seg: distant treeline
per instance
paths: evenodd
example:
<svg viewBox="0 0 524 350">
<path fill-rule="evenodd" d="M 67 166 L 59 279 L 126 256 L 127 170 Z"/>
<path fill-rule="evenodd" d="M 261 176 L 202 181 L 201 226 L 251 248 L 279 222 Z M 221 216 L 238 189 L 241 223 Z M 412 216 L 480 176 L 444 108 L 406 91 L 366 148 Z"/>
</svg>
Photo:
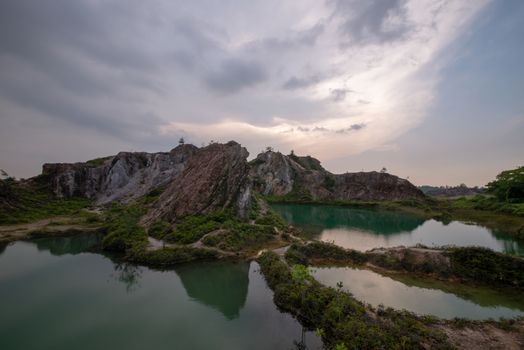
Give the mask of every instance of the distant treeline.
<svg viewBox="0 0 524 350">
<path fill-rule="evenodd" d="M 454 197 L 468 196 L 472 196 L 485 193 L 486 189 L 483 187 L 474 186 L 476 187 L 469 187 L 463 184 L 456 186 L 428 186 L 430 185 L 419 186 L 419 189 L 425 194 L 431 196 Z"/>
</svg>

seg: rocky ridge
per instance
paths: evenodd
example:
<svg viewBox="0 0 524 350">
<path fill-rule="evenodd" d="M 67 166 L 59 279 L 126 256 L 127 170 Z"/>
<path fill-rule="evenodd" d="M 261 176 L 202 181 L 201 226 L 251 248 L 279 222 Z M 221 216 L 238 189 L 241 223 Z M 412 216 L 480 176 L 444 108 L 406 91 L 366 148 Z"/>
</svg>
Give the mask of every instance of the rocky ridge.
<svg viewBox="0 0 524 350">
<path fill-rule="evenodd" d="M 339 174 L 333 174 L 323 168 L 318 160 L 311 157 L 299 157 L 295 155 L 284 155 L 279 152 L 268 151 L 259 155 L 251 163 L 251 174 L 253 178 L 256 190 L 265 195 L 286 196 L 291 199 L 300 200 L 337 201 L 362 200 L 371 201 L 417 199 L 424 199 L 424 194 L 409 181 L 387 173 L 377 172 L 362 172 Z"/>
<path fill-rule="evenodd" d="M 116 155 L 82 163 L 60 163 L 44 164 L 42 174 L 49 177 L 52 192 L 59 198 L 77 196 L 95 199 L 96 204 L 103 205 L 116 200 L 126 202 L 141 197 L 158 188 L 168 185 L 183 172 L 187 160 L 199 149 L 192 145 L 180 145 L 169 152 L 150 153 L 140 152 L 121 152 Z"/>
<path fill-rule="evenodd" d="M 251 182 L 248 176 L 249 172 L 249 166 L 247 162 L 248 153 L 246 149 L 234 141 L 223 144 L 212 144 L 197 151 L 189 160 L 181 176 L 174 181 L 160 196 L 142 222 L 148 225 L 159 219 L 173 223 L 178 218 L 197 213 L 210 213 L 217 210 L 232 208 L 238 216 L 243 217 L 247 214 L 251 203 Z"/>
<path fill-rule="evenodd" d="M 248 151 L 234 140 L 224 144 L 214 143 L 201 148 L 191 145 L 180 145 L 169 152 L 152 153 L 136 152 L 122 152 L 116 155 L 83 163 L 63 164 L 44 164 L 43 175 L 48 177 L 52 191 L 58 197 L 80 196 L 94 199 L 97 205 L 104 205 L 114 201 L 129 202 L 161 188 L 162 192 L 141 222 L 147 226 L 158 220 L 174 223 L 177 219 L 187 215 L 207 213 L 228 208 L 233 210 L 239 217 L 245 217 L 250 209 L 253 190 L 264 195 L 279 196 L 295 200 L 316 200 L 323 201 L 366 200 L 370 201 L 415 199 L 424 197 L 423 193 L 408 181 L 386 173 L 368 172 L 333 174 L 324 169 L 318 160 L 309 156 L 302 157 L 269 151 L 258 155 L 253 161 L 247 163 Z"/>
</svg>

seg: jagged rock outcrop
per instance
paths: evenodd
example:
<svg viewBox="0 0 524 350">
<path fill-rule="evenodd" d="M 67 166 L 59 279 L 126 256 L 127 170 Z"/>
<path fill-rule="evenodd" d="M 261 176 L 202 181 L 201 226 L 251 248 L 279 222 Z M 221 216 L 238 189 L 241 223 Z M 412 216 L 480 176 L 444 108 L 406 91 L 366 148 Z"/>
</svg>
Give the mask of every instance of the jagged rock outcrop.
<svg viewBox="0 0 524 350">
<path fill-rule="evenodd" d="M 165 190 L 154 204 L 152 208 L 141 222 L 147 226 L 158 220 L 164 220 L 172 223 L 183 216 L 200 213 L 207 213 L 228 208 L 233 208 L 239 216 L 245 216 L 250 207 L 252 191 L 252 187 L 249 175 L 249 166 L 247 162 L 248 151 L 234 140 L 224 144 L 212 144 L 197 151 L 189 160 L 182 174 Z"/>
<path fill-rule="evenodd" d="M 43 164 L 43 175 L 50 177 L 51 189 L 56 196 L 61 197 L 81 196 L 95 199 L 97 204 L 105 204 L 115 200 L 126 202 L 145 195 L 153 190 L 169 184 L 184 171 L 186 162 L 191 158 L 198 148 L 192 145 L 180 145 L 169 152 L 150 153 L 140 152 L 121 152 L 114 156 L 83 163 L 69 163 Z"/>
<path fill-rule="evenodd" d="M 295 155 L 284 155 L 278 152 L 269 151 L 260 154 L 251 163 L 251 172 L 256 190 L 266 195 L 287 196 L 294 199 L 301 200 L 398 200 L 424 198 L 424 194 L 416 187 L 408 181 L 387 173 L 371 172 L 363 172 L 339 174 L 333 174 L 324 169 L 318 160 L 311 157 L 299 157 Z"/>
</svg>

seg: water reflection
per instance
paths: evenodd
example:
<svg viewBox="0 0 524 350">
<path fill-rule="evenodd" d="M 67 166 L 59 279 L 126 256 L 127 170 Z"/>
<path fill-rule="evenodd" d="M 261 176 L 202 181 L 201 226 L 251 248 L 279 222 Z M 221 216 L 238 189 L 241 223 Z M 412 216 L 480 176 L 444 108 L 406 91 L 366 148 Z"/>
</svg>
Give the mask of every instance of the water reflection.
<svg viewBox="0 0 524 350">
<path fill-rule="evenodd" d="M 145 267 L 138 269 L 128 265 L 117 265 L 106 256 L 95 254 L 82 254 L 54 256 L 46 249 L 38 250 L 33 242 L 17 242 L 9 245 L 0 256 L 0 336 L 2 349 L 103 349 L 107 348 L 144 349 L 214 349 L 289 350 L 293 345 L 293 339 L 300 339 L 301 327 L 290 315 L 279 311 L 273 302 L 273 294 L 258 271 L 257 263 L 239 264 L 225 262 L 193 264 L 178 268 L 177 270 L 158 271 Z M 322 348 L 321 340 L 313 333 L 308 332 L 306 342 L 309 350 Z M 228 294 L 234 301 L 223 300 L 214 294 Z M 123 285 L 129 286 L 133 293 L 127 293 Z M 234 271 L 228 273 L 227 265 Z"/>
<path fill-rule="evenodd" d="M 457 317 L 473 319 L 483 319 L 504 317 L 509 318 L 524 315 L 524 301 L 516 295 L 509 295 L 487 289 L 459 286 L 455 289 L 452 285 L 442 288 L 443 283 L 411 280 L 410 283 L 405 283 L 392 279 L 367 270 L 336 267 L 338 268 L 319 268 L 312 271 L 313 276 L 322 283 L 334 287 L 341 281 L 346 290 L 352 293 L 357 299 L 376 307 L 381 304 L 398 309 L 405 309 L 420 314 L 428 314 L 447 319 Z"/>
<path fill-rule="evenodd" d="M 524 302 L 520 293 L 512 290 L 507 290 L 501 291 L 488 288 L 476 287 L 458 284 L 454 284 L 438 280 L 415 277 L 409 275 L 395 274 L 388 277 L 411 287 L 417 287 L 427 289 L 439 290 L 444 292 L 453 294 L 461 298 L 472 302 L 478 305 L 488 308 L 495 308 L 501 306 L 524 312 Z"/>
<path fill-rule="evenodd" d="M 84 234 L 67 237 L 57 237 L 37 239 L 33 241 L 36 245 L 39 251 L 49 251 L 52 255 L 59 256 L 67 254 L 76 255 L 85 252 L 99 243 L 101 239 L 101 236 L 97 234 Z"/>
<path fill-rule="evenodd" d="M 191 298 L 200 303 L 213 308 L 221 312 L 227 319 L 231 320 L 237 318 L 241 309 L 244 307 L 248 293 L 249 277 L 249 262 L 230 263 L 217 262 L 215 263 L 208 263 L 184 265 L 175 268 L 176 273 L 178 274 L 187 293 Z"/>
<path fill-rule="evenodd" d="M 126 292 L 130 293 L 136 291 L 140 286 L 140 282 L 143 271 L 139 266 L 134 265 L 122 262 L 114 263 L 114 272 L 115 272 L 112 276 L 118 281 L 124 284 L 126 288 Z"/>
<path fill-rule="evenodd" d="M 0 242 L 0 254 L 2 254 L 6 249 L 9 243 L 7 242 Z"/>
<path fill-rule="evenodd" d="M 388 235 L 412 231 L 424 223 L 425 220 L 416 216 L 389 211 L 366 209 L 358 209 L 335 206 L 311 205 L 272 204 L 272 208 L 282 215 L 285 220 L 291 224 L 299 226 L 309 233 L 317 235 L 327 229 L 348 228 L 366 232 L 372 232 L 384 235 Z"/>
<path fill-rule="evenodd" d="M 364 251 L 378 247 L 411 246 L 418 244 L 433 246 L 455 245 L 460 246 L 480 246 L 515 255 L 524 255 L 524 244 L 500 232 L 495 232 L 480 226 L 470 225 L 455 221 L 444 223 L 433 220 L 426 220 L 410 214 L 390 211 L 331 206 L 311 205 L 280 204 L 271 206 L 289 223 L 300 228 L 308 234 L 309 238 L 332 242 L 344 247 Z"/>
</svg>

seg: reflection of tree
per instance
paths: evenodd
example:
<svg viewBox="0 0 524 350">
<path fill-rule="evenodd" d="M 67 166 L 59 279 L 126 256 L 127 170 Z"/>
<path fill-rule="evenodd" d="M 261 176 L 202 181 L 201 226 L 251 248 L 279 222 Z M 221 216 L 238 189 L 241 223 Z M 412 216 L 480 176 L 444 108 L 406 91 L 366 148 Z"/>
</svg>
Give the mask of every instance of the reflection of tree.
<svg viewBox="0 0 524 350">
<path fill-rule="evenodd" d="M 126 263 L 115 263 L 114 266 L 115 276 L 114 274 L 116 280 L 122 283 L 126 286 L 126 290 L 128 293 L 133 292 L 140 286 L 140 281 L 143 270 L 138 266 Z"/>
<path fill-rule="evenodd" d="M 4 242 L 0 243 L 0 254 L 2 254 L 6 249 L 8 245 L 8 243 L 7 242 Z"/>
<path fill-rule="evenodd" d="M 71 254 L 73 255 L 85 252 L 100 242 L 101 238 L 100 235 L 94 234 L 83 234 L 67 237 L 57 237 L 45 238 L 34 240 L 38 250 L 43 251 L 41 250 L 49 251 L 53 255 L 59 256 L 67 254 Z"/>
<path fill-rule="evenodd" d="M 442 281 L 420 277 L 416 277 L 400 274 L 387 275 L 386 276 L 407 286 L 440 291 L 447 293 L 453 294 L 460 298 L 471 302 L 477 305 L 488 308 L 504 307 L 514 310 L 524 311 L 524 304 L 520 293 L 508 289 L 502 290 L 498 290 L 487 287 L 472 286 L 449 283 Z"/>
<path fill-rule="evenodd" d="M 293 343 L 293 349 L 291 350 L 307 350 L 306 340 L 305 335 L 306 331 L 304 327 L 302 327 L 301 330 L 301 337 L 300 341 L 294 340 Z"/>
</svg>

